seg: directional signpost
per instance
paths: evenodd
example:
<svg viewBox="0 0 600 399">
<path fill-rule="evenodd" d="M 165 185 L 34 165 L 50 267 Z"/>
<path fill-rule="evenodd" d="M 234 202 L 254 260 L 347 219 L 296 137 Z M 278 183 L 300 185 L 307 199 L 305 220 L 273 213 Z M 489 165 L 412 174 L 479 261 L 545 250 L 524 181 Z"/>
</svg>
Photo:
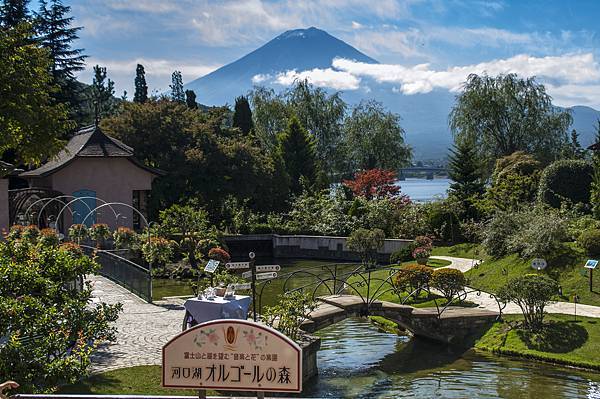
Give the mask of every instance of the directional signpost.
<svg viewBox="0 0 600 399">
<path fill-rule="evenodd" d="M 256 274 L 256 279 L 258 280 L 262 280 L 275 278 L 277 277 L 277 273 L 275 272 L 267 272 L 269 273 L 264 273 Z"/>
<path fill-rule="evenodd" d="M 590 292 L 593 292 L 593 270 L 597 267 L 598 263 L 598 260 L 595 260 L 589 259 L 584 266 L 585 268 L 589 269 L 589 288 Z"/>
<path fill-rule="evenodd" d="M 254 268 L 256 268 L 256 272 L 276 272 L 281 270 L 281 266 L 279 265 L 258 265 Z"/>
<path fill-rule="evenodd" d="M 242 279 L 243 278 L 251 278 L 253 273 L 252 271 L 247 271 L 241 274 Z"/>
<path fill-rule="evenodd" d="M 231 270 L 232 269 L 248 269 L 250 266 L 250 262 L 230 262 L 225 265 L 226 268 Z"/>
</svg>

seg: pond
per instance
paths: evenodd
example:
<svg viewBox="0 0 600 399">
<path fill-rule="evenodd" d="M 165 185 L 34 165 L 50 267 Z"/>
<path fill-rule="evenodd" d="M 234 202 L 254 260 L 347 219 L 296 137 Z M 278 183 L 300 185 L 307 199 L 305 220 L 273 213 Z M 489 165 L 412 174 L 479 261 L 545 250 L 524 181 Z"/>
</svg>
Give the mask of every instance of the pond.
<svg viewBox="0 0 600 399">
<path fill-rule="evenodd" d="M 302 397 L 337 398 L 427 398 L 432 397 L 455 398 L 600 398 L 600 376 L 595 373 L 554 366 L 532 361 L 515 360 L 475 351 L 460 349 L 425 340 L 396 335 L 380 331 L 366 319 L 352 318 L 323 329 L 317 333 L 322 339 L 322 345 L 318 355 L 319 376 L 305 384 Z M 324 264 L 334 265 L 333 261 L 264 259 L 256 264 L 280 264 L 282 268 L 280 275 Z M 191 294 L 188 283 L 169 280 L 163 281 L 156 279 L 153 292 L 166 296 Z M 262 305 L 271 304 L 282 290 L 283 281 L 276 280 L 266 286 Z M 308 276 L 298 276 L 290 281 L 292 287 L 298 287 L 315 280 Z M 341 270 L 350 270 L 353 266 L 339 266 Z"/>
<path fill-rule="evenodd" d="M 348 319 L 320 331 L 318 335 L 322 337 L 322 348 L 318 355 L 319 376 L 308 383 L 303 392 L 303 397 L 340 398 L 503 398 L 600 398 L 600 376 L 596 373 L 558 367 L 536 362 L 512 360 L 470 350 L 466 351 L 424 340 L 398 336 L 380 331 L 365 319 Z"/>
<path fill-rule="evenodd" d="M 289 274 L 302 270 L 306 270 L 310 272 L 324 277 L 329 275 L 326 270 L 322 270 L 319 266 L 327 265 L 333 269 L 335 268 L 336 262 L 321 260 L 291 259 L 257 259 L 256 265 L 275 264 L 280 265 L 282 269 L 278 274 L 283 277 Z M 193 294 L 189 281 L 183 280 L 161 279 L 155 278 L 153 281 L 153 299 L 157 300 L 165 297 L 172 296 L 192 295 Z M 270 305 L 274 304 L 278 295 L 282 293 L 283 287 L 286 279 L 282 279 L 271 280 L 269 283 L 259 282 L 257 292 L 261 290 L 264 284 L 264 289 L 262 297 L 262 305 Z M 287 284 L 286 289 L 293 288 L 297 288 L 314 282 L 316 278 L 306 273 L 295 274 L 293 279 L 290 279 Z M 352 270 L 357 265 L 338 263 L 338 272 L 342 272 Z M 325 295 L 329 293 L 326 287 L 322 286 L 316 293 Z"/>
</svg>

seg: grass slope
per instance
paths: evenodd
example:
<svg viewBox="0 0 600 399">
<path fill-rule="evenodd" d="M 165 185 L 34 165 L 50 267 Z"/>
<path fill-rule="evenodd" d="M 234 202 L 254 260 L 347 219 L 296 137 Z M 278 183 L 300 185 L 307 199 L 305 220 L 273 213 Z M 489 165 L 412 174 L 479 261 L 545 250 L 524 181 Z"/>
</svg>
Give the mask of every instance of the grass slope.
<svg viewBox="0 0 600 399">
<path fill-rule="evenodd" d="M 600 321 L 596 319 L 578 317 L 575 323 L 573 316 L 561 315 L 547 315 L 546 320 L 548 325 L 543 332 L 536 334 L 526 332 L 516 326 L 516 322 L 522 320 L 522 316 L 512 315 L 504 316 L 505 321 L 495 323 L 475 344 L 475 348 L 502 355 L 515 356 L 572 366 L 600 370 Z M 515 327 L 511 329 L 511 324 Z"/>
<path fill-rule="evenodd" d="M 530 260 L 523 260 L 516 254 L 497 259 L 493 259 L 485 254 L 476 244 L 459 244 L 454 246 L 434 248 L 434 255 L 443 255 L 470 258 L 474 257 L 485 260 L 477 269 L 473 269 L 465 273 L 471 287 L 480 289 L 487 292 L 497 292 L 506 282 L 515 277 L 530 273 L 537 273 L 531 266 Z M 588 258 L 586 254 L 574 244 L 567 244 L 559 255 L 548 261 L 548 266 L 545 270 L 540 272 L 558 281 L 562 288 L 563 295 L 554 299 L 562 301 L 570 301 L 575 293 L 578 295 L 580 303 L 600 306 L 600 269 L 593 274 L 593 280 L 594 292 L 589 292 L 589 272 L 583 266 Z"/>
</svg>

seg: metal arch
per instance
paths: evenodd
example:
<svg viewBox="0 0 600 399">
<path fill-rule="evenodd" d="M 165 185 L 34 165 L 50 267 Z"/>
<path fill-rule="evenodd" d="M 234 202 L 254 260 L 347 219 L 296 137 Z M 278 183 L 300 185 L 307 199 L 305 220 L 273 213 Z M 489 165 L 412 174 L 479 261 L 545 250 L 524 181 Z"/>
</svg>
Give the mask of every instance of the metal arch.
<svg viewBox="0 0 600 399">
<path fill-rule="evenodd" d="M 65 195 L 59 195 L 61 196 L 46 198 L 41 198 L 35 201 L 27 207 L 27 208 L 24 213 L 25 217 L 27 217 L 31 208 L 39 202 L 46 201 L 51 202 L 56 199 L 63 198 L 71 197 L 74 198 L 73 196 Z M 40 211 L 44 211 L 43 210 L 47 204 L 43 204 L 45 205 L 40 209 Z"/>
<path fill-rule="evenodd" d="M 102 206 L 109 204 L 111 204 L 102 199 L 97 197 L 87 196 L 83 196 L 81 197 L 77 197 L 74 199 L 68 202 L 61 210 L 57 216 L 57 221 L 62 215 L 62 213 L 66 207 L 75 202 L 85 199 L 93 199 L 98 200 L 104 203 Z M 117 217 L 117 213 L 116 212 L 112 206 L 110 207 L 116 217 Z M 97 209 L 98 207 L 97 207 L 93 209 L 95 210 L 91 210 L 90 213 Z M 86 204 L 86 205 L 89 209 L 89 205 Z M 85 203 L 84 201 L 81 202 Z"/>
<path fill-rule="evenodd" d="M 85 217 L 82 222 L 84 225 L 86 221 L 89 216 L 94 212 L 106 206 L 107 206 L 111 207 L 111 208 L 115 214 L 115 217 L 118 217 L 121 213 L 117 214 L 112 207 L 113 204 L 114 205 L 124 206 L 136 212 L 142 218 L 148 229 L 149 231 L 149 224 L 147 220 L 143 214 L 138 210 L 132 206 L 124 203 L 118 202 L 109 202 L 96 207 L 88 213 Z M 80 198 L 84 198 L 86 197 L 82 197 Z M 150 236 L 150 231 L 149 234 Z"/>
<path fill-rule="evenodd" d="M 55 197 L 48 200 L 42 207 L 39 211 L 37 223 L 39 227 L 40 223 L 40 218 L 44 210 L 51 202 L 56 201 L 60 202 L 63 206 L 66 206 L 66 203 L 60 199 L 58 198 L 67 198 L 72 197 L 70 198 L 75 198 L 75 197 L 67 195 L 62 195 L 64 196 Z M 73 215 L 73 211 L 72 211 L 69 206 L 67 209 L 71 212 L 71 215 Z M 29 207 L 25 214 L 27 216 L 28 211 L 29 213 Z M 84 203 L 89 209 L 89 204 L 88 206 L 84 201 Z M 57 224 L 58 222 L 58 215 L 57 217 Z"/>
</svg>

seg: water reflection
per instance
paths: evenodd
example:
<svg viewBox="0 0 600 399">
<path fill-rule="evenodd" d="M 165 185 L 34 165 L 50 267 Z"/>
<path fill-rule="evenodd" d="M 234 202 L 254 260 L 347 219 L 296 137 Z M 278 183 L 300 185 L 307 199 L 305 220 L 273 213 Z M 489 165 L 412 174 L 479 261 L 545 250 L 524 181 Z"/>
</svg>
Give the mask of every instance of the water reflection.
<svg viewBox="0 0 600 399">
<path fill-rule="evenodd" d="M 306 385 L 304 395 L 311 397 L 350 398 L 520 398 L 600 398 L 600 377 L 594 373 L 552 366 L 534 362 L 522 362 L 447 346 L 419 339 L 411 339 L 381 332 L 364 319 L 349 319 L 321 331 L 322 347 L 318 359 L 320 376 Z"/>
</svg>

